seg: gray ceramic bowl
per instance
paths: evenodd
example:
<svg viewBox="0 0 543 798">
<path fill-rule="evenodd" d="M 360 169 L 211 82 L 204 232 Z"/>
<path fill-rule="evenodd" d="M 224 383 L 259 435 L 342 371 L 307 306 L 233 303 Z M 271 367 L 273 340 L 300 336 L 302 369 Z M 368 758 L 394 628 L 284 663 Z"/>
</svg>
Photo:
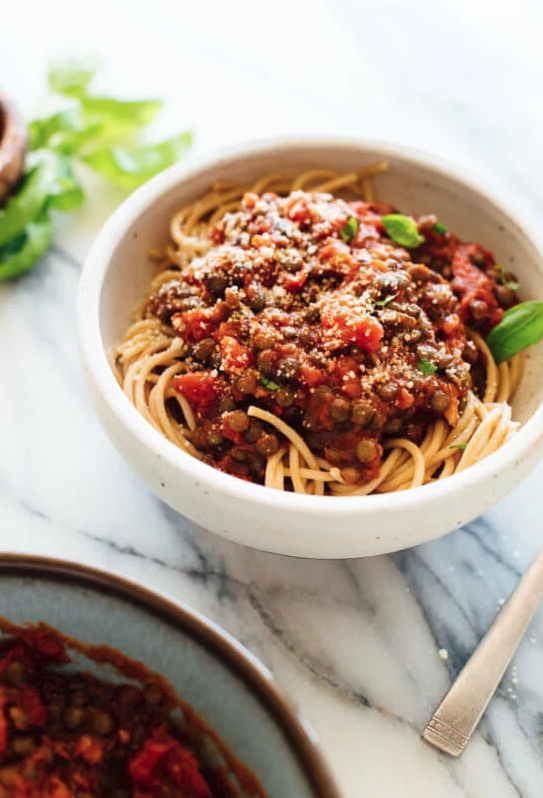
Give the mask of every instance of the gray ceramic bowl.
<svg viewBox="0 0 543 798">
<path fill-rule="evenodd" d="M 4 554 L 0 559 L 0 615 L 17 624 L 43 621 L 86 644 L 105 644 L 118 649 L 166 677 L 176 690 L 219 735 L 235 755 L 257 775 L 270 798 L 339 798 L 339 793 L 315 744 L 313 735 L 275 684 L 269 671 L 235 640 L 196 612 L 125 579 L 82 566 L 60 561 Z M 85 668 L 100 674 L 99 667 L 87 661 Z M 111 679 L 111 672 L 100 675 Z"/>
</svg>

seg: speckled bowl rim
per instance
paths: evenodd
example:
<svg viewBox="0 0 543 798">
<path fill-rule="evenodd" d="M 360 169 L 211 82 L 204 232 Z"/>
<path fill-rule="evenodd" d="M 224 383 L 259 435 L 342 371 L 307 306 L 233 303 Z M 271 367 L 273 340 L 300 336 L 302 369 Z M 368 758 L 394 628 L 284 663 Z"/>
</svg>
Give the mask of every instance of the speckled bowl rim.
<svg viewBox="0 0 543 798">
<path fill-rule="evenodd" d="M 455 493 L 460 498 L 464 489 L 476 482 L 487 485 L 496 474 L 511 467 L 543 443 L 543 402 L 515 435 L 495 452 L 467 469 L 442 480 L 404 491 L 360 497 L 314 496 L 278 491 L 231 476 L 197 460 L 170 441 L 145 420 L 128 399 L 115 379 L 102 342 L 100 320 L 100 301 L 103 284 L 115 249 L 132 224 L 149 209 L 164 193 L 207 170 L 226 167 L 234 161 L 274 153 L 279 161 L 283 152 L 306 152 L 322 148 L 353 149 L 379 151 L 383 158 L 399 157 L 413 166 L 432 170 L 442 178 L 461 183 L 509 219 L 536 250 L 543 254 L 543 240 L 537 232 L 535 217 L 524 207 L 521 212 L 515 211 L 514 204 L 500 201 L 498 191 L 465 168 L 450 164 L 439 157 L 397 144 L 369 139 L 312 136 L 308 137 L 283 137 L 240 144 L 200 156 L 192 156 L 160 173 L 131 194 L 111 216 L 99 233 L 86 260 L 80 283 L 78 310 L 79 339 L 86 366 L 90 369 L 102 397 L 119 421 L 154 455 L 160 457 L 173 469 L 199 480 L 209 488 L 272 511 L 275 507 L 294 513 L 334 511 L 340 524 L 342 514 L 359 513 L 361 519 L 378 511 L 405 510 Z"/>
<path fill-rule="evenodd" d="M 2 553 L 0 557 L 0 577 L 16 575 L 70 583 L 85 587 L 120 598 L 149 612 L 193 639 L 243 682 L 281 729 L 316 798 L 342 798 L 317 743 L 316 734 L 306 721 L 300 716 L 291 701 L 277 684 L 270 670 L 236 639 L 202 614 L 170 596 L 134 581 L 118 572 L 114 574 L 97 568 L 66 560 L 30 555 Z"/>
</svg>

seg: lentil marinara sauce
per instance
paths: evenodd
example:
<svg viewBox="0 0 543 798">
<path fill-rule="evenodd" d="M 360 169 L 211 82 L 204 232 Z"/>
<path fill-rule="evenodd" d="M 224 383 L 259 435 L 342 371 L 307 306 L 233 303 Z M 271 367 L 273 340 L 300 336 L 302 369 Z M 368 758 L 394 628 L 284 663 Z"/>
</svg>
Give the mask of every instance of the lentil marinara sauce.
<svg viewBox="0 0 543 798">
<path fill-rule="evenodd" d="M 7 636 L 0 641 L 0 798 L 240 798 L 267 798 L 255 776 L 232 755 L 226 746 L 189 706 L 180 701 L 168 682 L 139 663 L 106 646 L 86 646 L 43 624 L 33 627 L 18 627 L 0 618 L 0 628 Z M 84 654 L 92 661 L 110 664 L 126 681 L 107 682 L 89 673 L 76 672 L 65 667 L 70 663 L 68 648 Z M 210 756 L 210 742 L 215 752 Z"/>
<path fill-rule="evenodd" d="M 239 211 L 226 214 L 210 231 L 213 247 L 181 270 L 178 276 L 162 284 L 148 300 L 146 314 L 169 326 L 186 346 L 181 366 L 173 380 L 174 389 L 190 403 L 197 427 L 186 435 L 206 463 L 239 477 L 263 483 L 267 459 L 284 444 L 281 434 L 247 412 L 252 404 L 270 412 L 297 431 L 315 454 L 340 471 L 345 483 L 370 482 L 379 472 L 386 441 L 399 435 L 420 444 L 430 423 L 442 417 L 454 428 L 469 390 L 482 393 L 485 373 L 482 355 L 465 331 L 468 326 L 485 336 L 516 299 L 490 253 L 478 244 L 467 244 L 438 224 L 435 216 L 412 217 L 424 243 L 407 250 L 387 236 L 382 219 L 394 209 L 384 204 L 345 201 L 324 193 L 294 191 L 287 195 L 245 193 Z"/>
</svg>

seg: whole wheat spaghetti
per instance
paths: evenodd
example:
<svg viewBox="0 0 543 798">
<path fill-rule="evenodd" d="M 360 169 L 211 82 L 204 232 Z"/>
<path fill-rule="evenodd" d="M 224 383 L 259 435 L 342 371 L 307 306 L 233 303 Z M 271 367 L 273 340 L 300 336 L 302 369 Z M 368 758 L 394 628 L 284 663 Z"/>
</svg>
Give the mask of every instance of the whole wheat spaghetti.
<svg viewBox="0 0 543 798">
<path fill-rule="evenodd" d="M 497 450 L 515 431 L 510 402 L 522 376 L 522 355 L 496 366 L 484 337 L 515 297 L 501 290 L 493 256 L 477 244 L 464 244 L 433 217 L 406 217 L 419 237 L 413 246 L 402 246 L 384 226 L 394 209 L 375 202 L 372 177 L 388 169 L 382 161 L 346 175 L 326 169 L 308 170 L 294 177 L 268 173 L 252 185 L 215 184 L 207 195 L 180 209 L 170 221 L 171 242 L 165 251 L 153 253 L 158 273 L 115 355 L 115 369 L 124 391 L 143 417 L 171 442 L 216 468 L 276 489 L 308 494 L 348 496 L 404 490 L 458 473 Z"/>
</svg>

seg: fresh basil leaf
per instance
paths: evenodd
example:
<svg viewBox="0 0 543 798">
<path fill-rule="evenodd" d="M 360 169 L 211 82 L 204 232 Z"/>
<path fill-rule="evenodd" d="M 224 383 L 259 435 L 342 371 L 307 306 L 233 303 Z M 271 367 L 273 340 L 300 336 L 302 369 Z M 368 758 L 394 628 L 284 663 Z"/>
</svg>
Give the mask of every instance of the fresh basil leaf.
<svg viewBox="0 0 543 798">
<path fill-rule="evenodd" d="M 0 247 L 5 253 L 5 247 L 24 234 L 28 227 L 42 212 L 49 205 L 64 210 L 72 210 L 80 206 L 83 200 L 83 192 L 74 174 L 68 159 L 46 150 L 40 150 L 29 155 L 30 169 L 19 192 L 10 200 L 0 215 Z"/>
<path fill-rule="evenodd" d="M 23 234 L 4 247 L 0 248 L 0 280 L 9 280 L 20 276 L 32 269 L 49 247 L 51 239 L 51 223 L 47 213 L 42 213 L 38 218 L 28 224 Z"/>
<path fill-rule="evenodd" d="M 467 448 L 468 444 L 466 443 L 459 443 L 457 444 L 451 444 L 449 448 L 453 449 L 457 449 L 464 450 Z"/>
<path fill-rule="evenodd" d="M 18 193 L 11 199 L 0 213 L 0 248 L 10 241 L 24 233 L 25 229 L 30 222 L 37 217 L 46 205 L 50 192 L 55 180 L 55 166 L 53 160 L 45 153 L 36 154 L 35 166 L 28 172 Z"/>
<path fill-rule="evenodd" d="M 385 307 L 395 299 L 398 295 L 397 293 L 395 294 L 387 296 L 385 299 L 375 301 L 375 306 L 379 308 L 383 308 Z"/>
<path fill-rule="evenodd" d="M 67 132 L 71 133 L 76 130 L 80 129 L 83 125 L 82 113 L 79 107 L 75 106 L 70 108 L 63 110 L 48 117 L 32 120 L 29 125 L 30 143 L 30 150 L 36 150 L 48 146 L 55 146 L 54 138 L 60 136 Z"/>
<path fill-rule="evenodd" d="M 80 98 L 77 104 L 46 118 L 34 120 L 30 125 L 30 143 L 33 150 L 45 147 L 67 154 L 72 154 L 81 150 L 91 143 L 99 142 L 104 146 L 126 138 L 129 134 L 146 125 L 152 120 L 160 108 L 158 101 L 133 101 L 125 102 L 108 98 Z"/>
<path fill-rule="evenodd" d="M 429 376 L 436 371 L 438 367 L 425 358 L 424 357 L 420 357 L 417 367 L 423 374 L 425 376 Z"/>
<path fill-rule="evenodd" d="M 342 239 L 345 243 L 349 243 L 356 234 L 359 227 L 359 223 L 357 217 L 350 217 L 348 221 L 340 230 L 340 235 Z"/>
<path fill-rule="evenodd" d="M 34 120 L 29 124 L 31 149 L 34 150 L 45 147 L 67 155 L 73 154 L 89 143 L 98 139 L 106 140 L 106 123 L 96 117 L 92 120 L 87 119 L 79 104 L 46 118 Z"/>
<path fill-rule="evenodd" d="M 382 217 L 382 223 L 389 237 L 401 245 L 407 248 L 416 248 L 424 242 L 424 237 L 419 233 L 417 225 L 413 219 L 401 214 L 390 214 Z"/>
<path fill-rule="evenodd" d="M 498 364 L 509 359 L 525 349 L 539 342 L 543 337 L 543 301 L 527 301 L 508 309 L 504 314 L 499 324 L 492 329 L 486 340 L 495 360 Z"/>
<path fill-rule="evenodd" d="M 80 96 L 85 93 L 94 73 L 96 64 L 94 60 L 89 57 L 66 57 L 55 61 L 50 66 L 48 73 L 48 81 L 49 87 L 53 92 L 70 96 Z"/>
<path fill-rule="evenodd" d="M 107 127 L 104 122 L 97 121 L 86 124 L 80 129 L 63 135 L 59 137 L 54 146 L 55 150 L 65 155 L 74 155 L 87 148 L 87 144 L 99 142 L 102 144 L 109 139 Z"/>
<path fill-rule="evenodd" d="M 24 232 L 0 248 L 0 260 L 5 260 L 11 257 L 20 251 L 27 239 L 26 232 Z"/>
<path fill-rule="evenodd" d="M 154 99 L 148 100 L 124 101 L 109 97 L 91 96 L 82 96 L 80 102 L 89 122 L 98 120 L 107 125 L 112 125 L 117 128 L 135 129 L 147 126 L 156 116 L 162 108 L 162 101 Z"/>
<path fill-rule="evenodd" d="M 445 225 L 439 222 L 436 222 L 433 226 L 433 230 L 438 233 L 438 234 L 443 236 L 447 234 L 447 229 Z"/>
<path fill-rule="evenodd" d="M 84 199 L 83 189 L 75 175 L 69 158 L 60 154 L 57 158 L 57 174 L 56 179 L 51 189 L 48 205 L 62 211 L 72 211 L 80 207 Z"/>
<path fill-rule="evenodd" d="M 260 381 L 264 387 L 266 387 L 268 390 L 275 391 L 280 389 L 280 386 L 278 384 L 262 375 L 260 377 Z"/>
<path fill-rule="evenodd" d="M 146 146 L 125 147 L 117 145 L 100 149 L 82 157 L 83 161 L 113 183 L 127 189 L 133 190 L 147 180 L 175 162 L 185 155 L 192 143 L 192 135 L 190 131 L 186 131 L 178 136 L 158 144 Z"/>
</svg>

